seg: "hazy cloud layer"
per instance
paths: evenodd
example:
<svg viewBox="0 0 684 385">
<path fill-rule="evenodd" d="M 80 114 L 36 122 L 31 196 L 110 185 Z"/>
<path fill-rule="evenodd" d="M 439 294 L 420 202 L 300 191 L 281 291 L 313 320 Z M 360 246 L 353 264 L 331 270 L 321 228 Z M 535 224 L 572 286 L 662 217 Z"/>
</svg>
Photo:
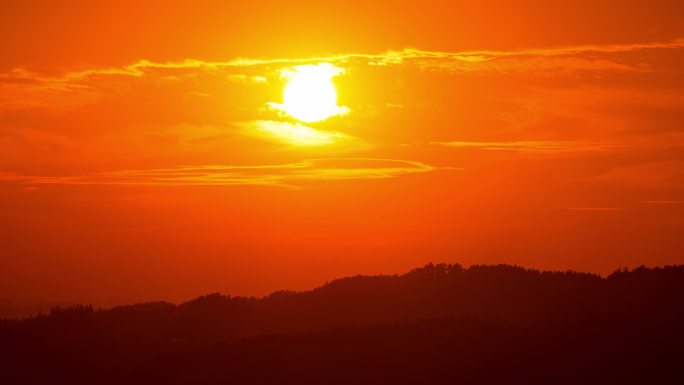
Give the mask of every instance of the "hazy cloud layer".
<svg viewBox="0 0 684 385">
<path fill-rule="evenodd" d="M 73 177 L 75 182 L 90 181 L 99 170 L 125 169 L 175 169 L 180 164 L 297 164 L 303 150 L 313 157 L 354 157 L 411 159 L 421 164 L 460 165 L 459 149 L 479 150 L 486 156 L 504 156 L 508 153 L 525 153 L 542 159 L 549 154 L 572 154 L 579 157 L 596 156 L 596 171 L 581 179 L 595 183 L 622 179 L 642 187 L 654 179 L 648 175 L 668 174 L 655 181 L 664 186 L 677 185 L 672 165 L 680 161 L 679 151 L 684 140 L 684 102 L 681 97 L 682 64 L 684 60 L 684 39 L 644 44 L 598 45 L 507 51 L 444 52 L 410 49 L 374 54 L 351 54 L 312 58 L 240 59 L 219 62 L 198 60 L 159 63 L 144 59 L 124 67 L 79 69 L 63 73 L 35 73 L 19 68 L 0 75 L 0 169 L 10 174 L 2 179 L 9 180 L 15 175 L 60 175 L 91 175 Z M 282 97 L 283 71 L 299 64 L 328 62 L 346 70 L 335 79 L 348 114 L 314 124 L 302 124 L 271 108 Z M 232 172 L 215 178 L 220 184 L 289 184 L 293 177 L 241 175 Z M 325 180 L 332 172 L 313 173 L 321 164 L 313 162 L 306 176 Z M 347 170 L 334 175 L 375 175 L 376 170 Z M 102 173 L 94 177 L 98 181 L 113 177 Z M 197 177 L 208 184 L 213 179 L 206 175 Z M 64 183 L 72 177 L 58 177 Z M 193 182 L 184 176 L 182 183 Z"/>
<path fill-rule="evenodd" d="M 246 185 L 288 187 L 297 187 L 299 183 L 311 180 L 329 180 L 380 179 L 393 178 L 404 175 L 417 174 L 432 172 L 441 169 L 419 162 L 389 159 L 353 158 L 332 158 L 330 159 L 314 159 L 293 163 L 270 165 L 216 165 L 184 166 L 172 168 L 139 170 L 130 170 L 98 173 L 78 176 L 33 176 L 8 173 L 0 173 L 0 181 L 17 182 L 32 185 L 82 185 L 95 184 L 128 185 L 173 185 L 217 186 Z"/>
<path fill-rule="evenodd" d="M 142 60 L 124 67 L 86 69 L 53 76 L 30 72 L 20 68 L 0 75 L 0 108 L 24 108 L 40 106 L 68 105 L 76 101 L 87 102 L 96 98 L 119 82 L 125 82 L 127 78 L 153 78 L 162 81 L 172 81 L 199 73 L 208 74 L 220 74 L 231 81 L 264 83 L 282 68 L 301 64 L 325 62 L 347 67 L 359 65 L 382 66 L 411 66 L 430 71 L 442 70 L 466 73 L 532 73 L 537 75 L 541 72 L 568 73 L 579 71 L 624 71 L 645 72 L 662 70 L 637 60 L 626 54 L 648 51 L 670 51 L 684 49 L 684 38 L 673 41 L 639 44 L 583 46 L 512 51 L 443 52 L 412 49 L 375 54 L 351 54 L 322 57 L 279 59 L 239 59 L 222 62 L 195 60 L 162 63 Z M 72 94 L 70 100 L 60 101 L 57 95 Z"/>
<path fill-rule="evenodd" d="M 454 141 L 450 142 L 433 142 L 430 144 L 454 148 L 469 149 L 477 149 L 493 151 L 508 151 L 538 153 L 580 152 L 587 151 L 602 151 L 611 149 L 619 146 L 603 143 L 580 142 L 564 141 L 522 141 L 500 142 L 479 142 Z"/>
</svg>

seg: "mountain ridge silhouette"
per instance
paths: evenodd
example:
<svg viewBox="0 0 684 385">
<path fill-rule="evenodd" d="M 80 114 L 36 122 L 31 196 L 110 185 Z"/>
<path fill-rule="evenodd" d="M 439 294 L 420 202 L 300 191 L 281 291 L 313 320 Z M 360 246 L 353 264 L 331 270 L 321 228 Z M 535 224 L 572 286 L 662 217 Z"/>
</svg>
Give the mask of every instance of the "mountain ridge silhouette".
<svg viewBox="0 0 684 385">
<path fill-rule="evenodd" d="M 674 375 L 667 361 L 684 357 L 675 347 L 684 340 L 684 265 L 618 271 L 606 277 L 588 273 L 542 271 L 507 265 L 478 265 L 465 268 L 456 264 L 430 264 L 401 275 L 357 276 L 334 280 L 314 289 L 300 292 L 278 291 L 264 297 L 236 297 L 215 293 L 176 305 L 164 302 L 150 302 L 99 310 L 87 305 L 53 309 L 49 314 L 18 320 L 0 321 L 1 371 L 16 383 L 206 383 L 304 384 L 309 383 L 412 383 L 420 383 L 419 372 L 424 374 L 422 383 L 447 383 L 461 377 L 472 383 L 487 383 L 491 372 L 506 367 L 523 383 L 547 383 L 559 370 L 572 370 L 571 366 L 546 362 L 550 356 L 566 354 L 578 368 L 573 383 L 591 383 L 592 378 L 610 384 L 610 379 L 643 380 L 648 370 L 621 376 L 612 372 L 622 367 L 634 371 L 651 357 L 659 357 L 663 381 Z M 517 355 L 538 361 L 543 367 L 536 377 L 519 369 Z M 595 352 L 624 357 L 623 364 L 610 361 L 603 370 L 590 363 L 602 361 Z M 388 359 L 383 360 L 363 354 L 370 350 Z M 346 366 L 352 377 L 340 374 L 340 365 Z M 564 341 L 564 347 L 547 343 L 552 340 Z M 583 351 L 595 361 L 581 359 Z M 454 357 L 472 363 L 464 366 Z M 480 350 L 478 342 L 491 349 Z M 416 365 L 428 371 L 414 371 Z M 329 371 L 313 370 L 316 365 Z M 593 348 L 584 350 L 580 342 Z M 399 368 L 388 373 L 390 365 Z M 467 369 L 473 365 L 483 370 Z"/>
</svg>

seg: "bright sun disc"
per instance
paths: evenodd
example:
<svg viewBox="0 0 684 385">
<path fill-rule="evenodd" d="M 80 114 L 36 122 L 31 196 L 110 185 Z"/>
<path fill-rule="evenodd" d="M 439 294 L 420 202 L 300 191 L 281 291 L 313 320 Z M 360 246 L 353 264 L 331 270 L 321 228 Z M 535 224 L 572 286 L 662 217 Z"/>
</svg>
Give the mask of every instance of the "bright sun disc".
<svg viewBox="0 0 684 385">
<path fill-rule="evenodd" d="M 304 122 L 315 122 L 323 120 L 335 115 L 344 113 L 347 109 L 337 105 L 337 94 L 331 79 L 342 73 L 342 69 L 327 63 L 321 64 L 296 66 L 284 73 L 285 77 L 289 79 L 284 92 L 284 102 L 281 109 L 294 118 Z"/>
</svg>

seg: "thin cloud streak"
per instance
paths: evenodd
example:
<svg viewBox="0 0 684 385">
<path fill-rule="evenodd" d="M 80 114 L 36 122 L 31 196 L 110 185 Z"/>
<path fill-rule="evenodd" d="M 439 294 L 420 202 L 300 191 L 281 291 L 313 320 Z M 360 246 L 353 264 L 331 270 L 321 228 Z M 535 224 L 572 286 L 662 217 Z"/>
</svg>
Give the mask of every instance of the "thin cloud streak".
<svg viewBox="0 0 684 385">
<path fill-rule="evenodd" d="M 125 78 L 143 78 L 149 76 L 182 75 L 188 72 L 225 73 L 226 78 L 240 80 L 253 79 L 255 83 L 265 83 L 268 79 L 263 75 L 273 72 L 272 66 L 288 66 L 326 62 L 342 66 L 357 64 L 376 66 L 412 65 L 425 70 L 471 73 L 481 72 L 578 71 L 627 71 L 644 72 L 650 69 L 624 63 L 618 58 L 609 55 L 642 50 L 669 49 L 684 49 L 684 38 L 668 42 L 657 42 L 644 44 L 596 45 L 510 51 L 475 51 L 451 52 L 408 49 L 377 54 L 350 54 L 303 58 L 255 59 L 238 59 L 227 61 L 207 61 L 191 59 L 175 62 L 157 62 L 142 60 L 123 67 L 97 68 L 68 72 L 60 76 L 48 76 L 18 68 L 0 75 L 0 108 L 24 108 L 48 104 L 39 101 L 51 95 L 50 102 L 56 97 L 52 94 L 67 92 L 83 94 L 83 98 L 90 100 L 97 98 L 97 81 L 102 79 Z M 595 57 L 595 54 L 605 54 L 605 57 Z"/>
<path fill-rule="evenodd" d="M 519 152 L 542 153 L 577 152 L 594 151 L 603 151 L 623 146 L 614 144 L 586 142 L 564 141 L 489 141 L 485 142 L 469 141 L 449 141 L 445 142 L 431 142 L 428 144 L 447 147 L 465 149 L 477 149 L 491 151 L 510 151 Z"/>
<path fill-rule="evenodd" d="M 267 186 L 299 188 L 298 182 L 313 181 L 326 181 L 364 179 L 386 179 L 415 174 L 421 174 L 441 170 L 456 170 L 456 168 L 430 166 L 424 163 L 414 161 L 391 159 L 361 158 L 331 158 L 327 159 L 312 159 L 299 162 L 281 164 L 241 166 L 237 165 L 212 165 L 184 166 L 172 168 L 115 171 L 76 176 L 36 176 L 7 173 L 0 173 L 0 182 L 15 182 L 34 185 L 126 185 L 177 186 L 227 186 L 238 185 Z"/>
<path fill-rule="evenodd" d="M 351 142 L 353 138 L 346 134 L 335 131 L 328 131 L 314 128 L 300 123 L 296 123 L 268 120 L 257 120 L 255 121 L 243 122 L 236 125 L 245 129 L 246 135 L 262 138 L 269 140 L 287 143 L 296 146 L 312 147 L 321 146 L 326 146 Z"/>
<path fill-rule="evenodd" d="M 560 210 L 573 211 L 599 212 L 611 212 L 620 210 L 620 208 L 616 207 L 557 207 L 556 209 Z"/>
</svg>

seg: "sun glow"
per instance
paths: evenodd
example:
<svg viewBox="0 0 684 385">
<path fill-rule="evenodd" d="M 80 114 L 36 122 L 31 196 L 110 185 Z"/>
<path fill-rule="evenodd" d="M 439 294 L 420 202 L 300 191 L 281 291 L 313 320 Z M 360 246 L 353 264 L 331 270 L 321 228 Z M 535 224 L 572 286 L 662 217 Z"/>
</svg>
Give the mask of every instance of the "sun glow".
<svg viewBox="0 0 684 385">
<path fill-rule="evenodd" d="M 331 79 L 343 73 L 343 69 L 328 63 L 323 63 L 316 65 L 301 65 L 283 71 L 283 77 L 289 81 L 285 87 L 283 104 L 275 106 L 297 120 L 310 123 L 324 120 L 332 116 L 345 114 L 350 109 L 337 105 L 337 92 Z"/>
<path fill-rule="evenodd" d="M 253 133 L 260 136 L 297 146 L 322 146 L 335 144 L 343 142 L 349 142 L 350 138 L 349 136 L 339 132 L 316 129 L 299 123 L 282 122 L 274 121 L 255 121 L 244 125 L 249 129 L 254 130 Z"/>
</svg>

